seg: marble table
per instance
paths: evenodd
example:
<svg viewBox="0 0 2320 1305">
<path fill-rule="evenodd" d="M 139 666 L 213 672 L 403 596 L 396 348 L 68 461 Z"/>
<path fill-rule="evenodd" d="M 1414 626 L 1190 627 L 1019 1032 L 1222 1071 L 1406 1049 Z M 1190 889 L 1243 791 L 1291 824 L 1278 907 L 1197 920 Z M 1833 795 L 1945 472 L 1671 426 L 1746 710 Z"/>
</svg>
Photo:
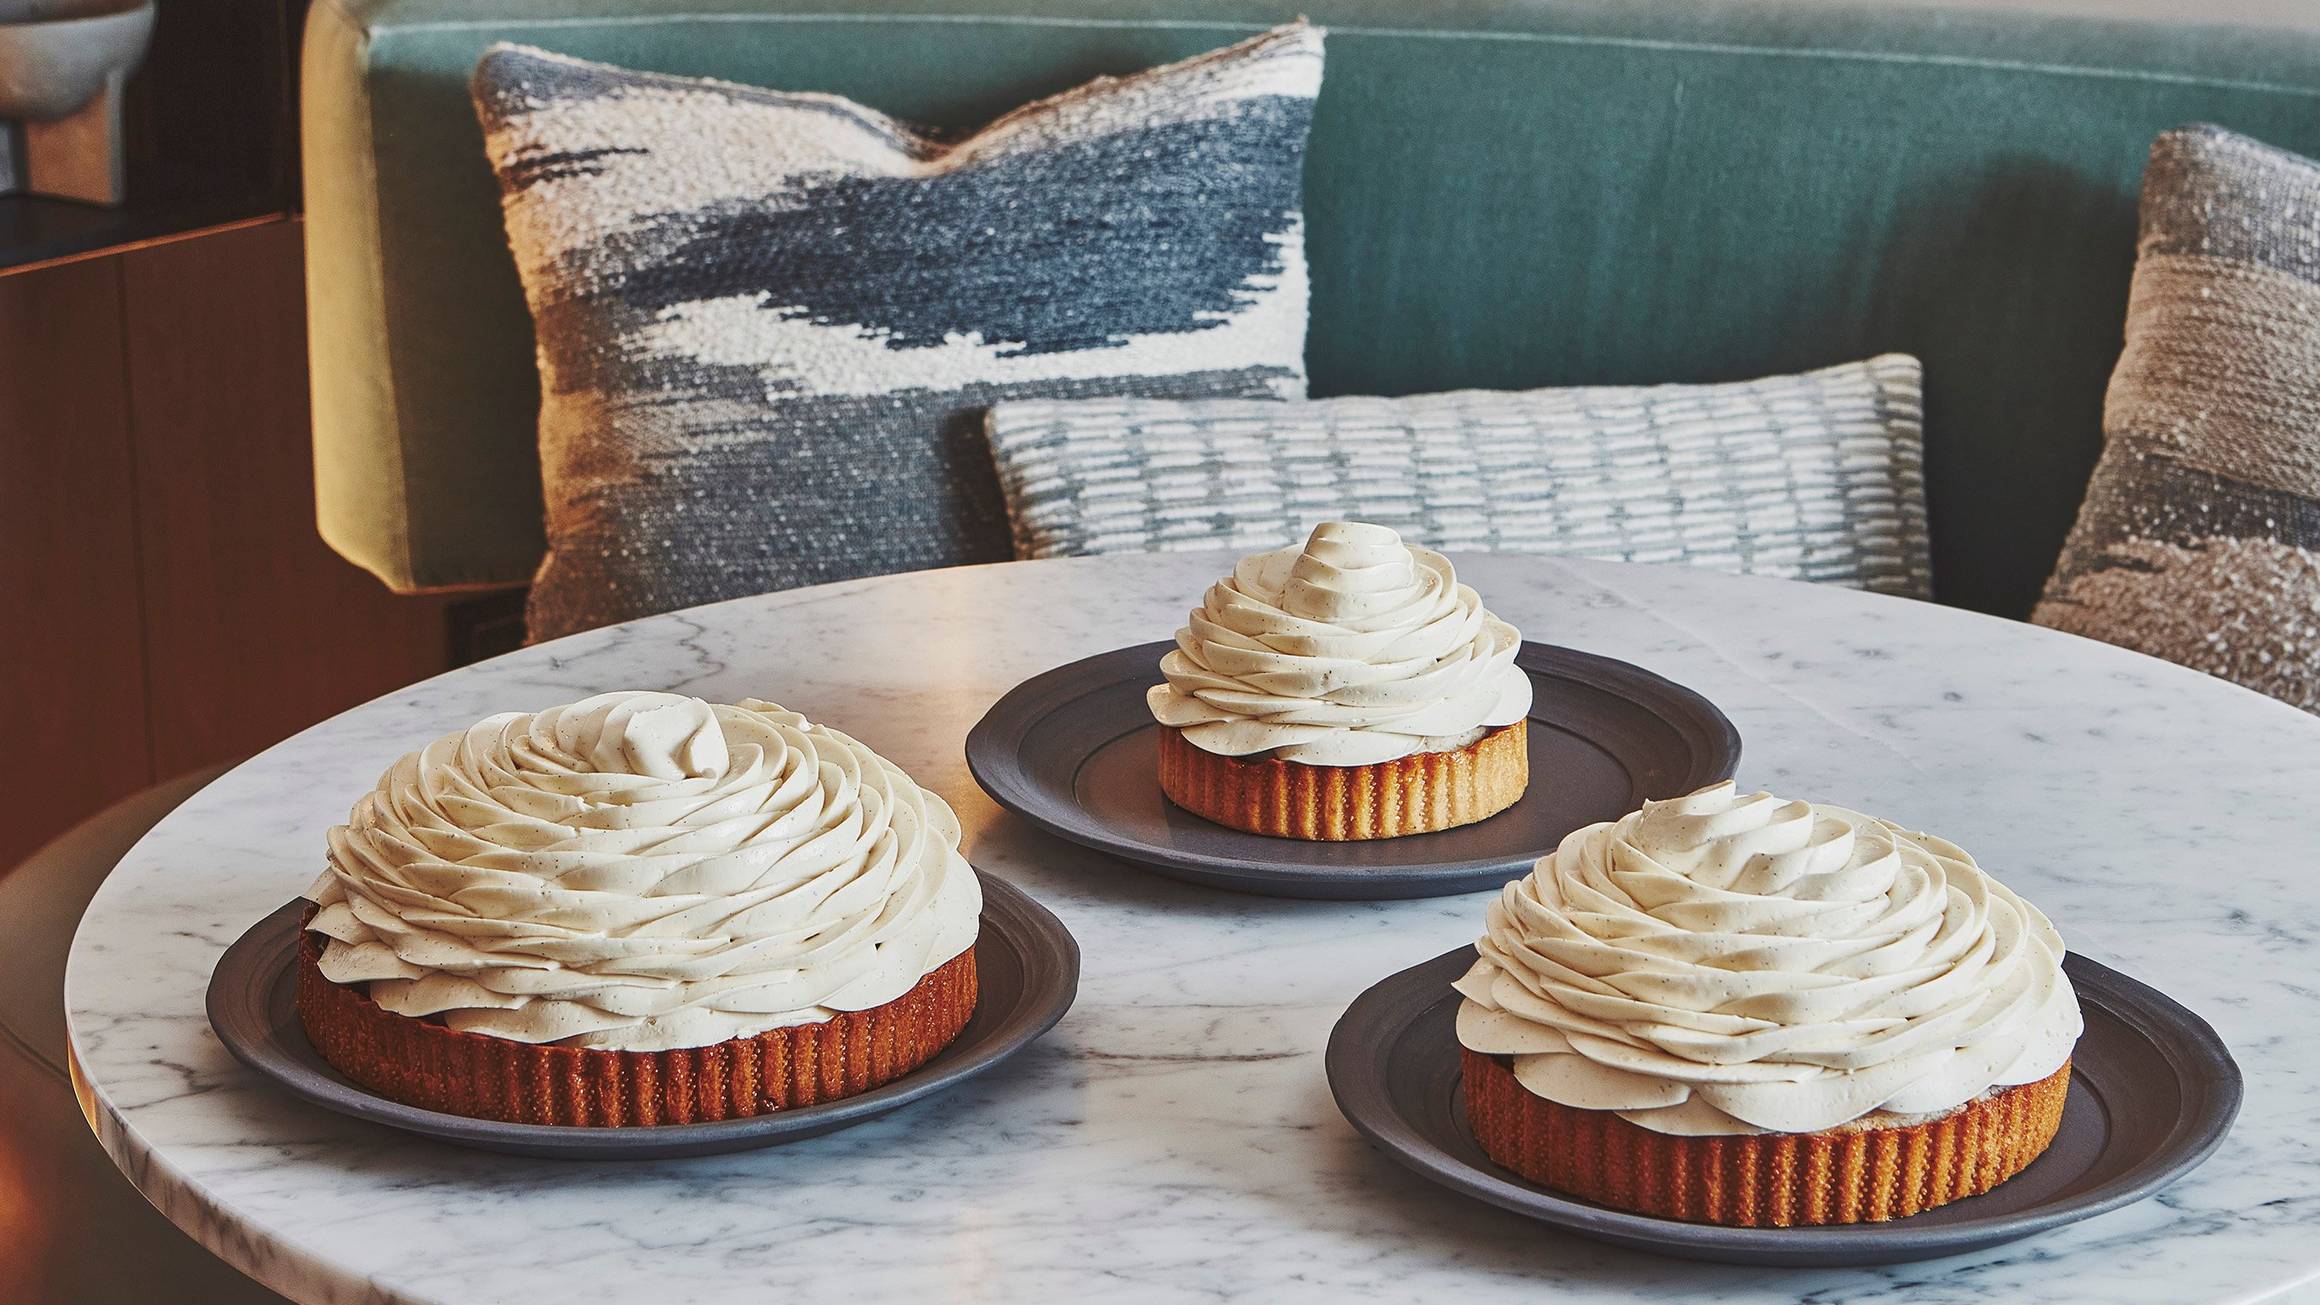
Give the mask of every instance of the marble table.
<svg viewBox="0 0 2320 1305">
<path fill-rule="evenodd" d="M 1350 999 L 1377 978 L 1472 939 L 1488 895 L 1387 903 L 1324 903 L 1243 896 L 1165 881 L 1048 838 L 995 809 L 968 777 L 960 740 L 988 705 L 1019 680 L 1072 658 L 1167 635 L 1226 559 L 1179 555 L 1001 565 L 850 582 L 695 610 L 540 646 L 394 693 L 298 735 L 216 781 L 140 843 L 98 895 L 73 946 L 66 996 L 85 1108 L 106 1148 L 156 1206 L 219 1255 L 299 1302 L 459 1305 L 517 1301 L 952 1301 L 1401 1300 L 1629 1302 L 2235 1302 L 2288 1298 L 2320 1273 L 2320 825 L 2320 720 L 2186 670 L 2041 629 L 1903 600 L 1695 571 L 1472 555 L 1461 573 L 1530 636 L 1635 661 L 1706 692 L 1743 731 L 1742 783 L 1867 809 L 1958 840 L 2053 915 L 2072 947 L 2158 985 L 2213 1022 L 2247 1071 L 2245 1110 L 2208 1165 L 2158 1197 L 2034 1240 L 1958 1258 L 1877 1270 L 1756 1270 L 1683 1262 L 1599 1247 L 1425 1185 L 1372 1152 L 1334 1111 L 1321 1070 L 1326 1034 Z M 399 753 L 482 715 L 632 686 L 774 699 L 855 733 L 949 799 L 964 819 L 969 857 L 1048 903 L 1085 949 L 1079 1004 L 1045 1040 L 992 1075 L 863 1127 L 781 1149 L 681 1162 L 569 1164 L 464 1152 L 340 1118 L 280 1096 L 231 1061 L 203 1021 L 202 990 L 222 949 L 317 874 L 325 830 Z"/>
</svg>

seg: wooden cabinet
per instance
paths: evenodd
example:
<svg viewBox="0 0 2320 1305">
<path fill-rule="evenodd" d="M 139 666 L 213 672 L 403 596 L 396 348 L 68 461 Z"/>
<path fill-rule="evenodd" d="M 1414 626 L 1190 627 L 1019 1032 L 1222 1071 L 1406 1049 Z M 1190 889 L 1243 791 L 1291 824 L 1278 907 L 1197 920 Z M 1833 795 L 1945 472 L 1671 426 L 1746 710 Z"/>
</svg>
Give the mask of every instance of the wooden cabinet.
<svg viewBox="0 0 2320 1305">
<path fill-rule="evenodd" d="M 121 384 L 123 344 L 118 263 L 95 260 L 0 279 L 0 732 L 0 791 L 7 792 L 12 819 L 0 822 L 0 867 L 6 867 L 89 810 L 153 780 L 148 748 L 146 664 L 139 618 L 132 447 L 126 387 Z"/>
<path fill-rule="evenodd" d="M 57 833 L 116 798 L 163 777 L 253 752 L 339 710 L 447 668 L 452 662 L 451 599 L 397 597 L 327 549 L 315 532 L 307 403 L 300 223 L 285 219 L 0 277 L 0 631 L 1 786 L 13 818 L 0 824 L 0 873 Z"/>
</svg>

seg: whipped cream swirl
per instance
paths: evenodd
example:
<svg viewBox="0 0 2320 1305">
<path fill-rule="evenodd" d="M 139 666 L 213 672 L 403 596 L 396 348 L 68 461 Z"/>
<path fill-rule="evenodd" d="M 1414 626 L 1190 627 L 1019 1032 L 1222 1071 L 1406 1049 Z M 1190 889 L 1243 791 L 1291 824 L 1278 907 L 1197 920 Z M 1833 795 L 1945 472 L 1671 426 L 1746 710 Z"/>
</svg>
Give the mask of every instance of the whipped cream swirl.
<svg viewBox="0 0 2320 1305">
<path fill-rule="evenodd" d="M 1417 753 L 1464 748 L 1488 730 L 1524 719 L 1532 700 L 1529 677 L 1514 665 L 1521 635 L 1489 612 L 1441 554 L 1405 545 L 1391 528 L 1355 523 L 1326 523 L 1315 527 L 1305 545 L 1247 556 L 1207 593 L 1159 667 L 1167 682 L 1148 691 L 1153 717 L 1207 752 L 1236 757 L 1262 753 L 1306 764 L 1348 766 L 1386 762 Z"/>
<path fill-rule="evenodd" d="M 1646 1128 L 1676 1136 L 1810 1131 L 1941 1115 L 1995 1089 L 2042 1080 L 2066 1063 L 2082 1026 L 2075 994 L 2060 967 L 2065 947 L 2045 916 L 1987 875 L 1956 845 L 1841 808 L 1738 793 L 1729 781 L 1575 832 L 1490 907 L 1479 960 L 1460 982 L 1459 1041 L 1473 1052 L 1508 1056 L 1528 1091 L 1569 1107 L 1613 1111 Z"/>
<path fill-rule="evenodd" d="M 975 942 L 980 920 L 980 885 L 959 852 L 960 825 L 947 804 L 855 739 L 763 701 L 724 706 L 668 693 L 610 693 L 536 714 L 497 714 L 400 759 L 329 836 L 329 869 L 307 894 L 320 908 L 309 927 L 328 937 L 320 969 L 333 982 L 362 985 L 385 1010 L 515 1041 L 645 1051 L 700 1046 L 891 1002 Z"/>
</svg>

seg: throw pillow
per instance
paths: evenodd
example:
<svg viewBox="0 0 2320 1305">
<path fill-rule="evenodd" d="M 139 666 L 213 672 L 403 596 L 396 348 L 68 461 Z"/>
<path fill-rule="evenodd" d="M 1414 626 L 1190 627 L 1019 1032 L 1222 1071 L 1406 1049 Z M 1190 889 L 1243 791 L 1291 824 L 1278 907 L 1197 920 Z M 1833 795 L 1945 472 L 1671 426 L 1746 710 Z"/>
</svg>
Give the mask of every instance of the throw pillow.
<svg viewBox="0 0 2320 1305">
<path fill-rule="evenodd" d="M 2033 620 L 2207 671 L 2310 711 L 2320 711 L 2320 165 L 2213 126 L 2167 132 L 2155 143 L 2143 183 L 2139 253 L 2130 294 L 2124 350 L 2105 397 L 2105 447 L 2074 530 Z"/>
<path fill-rule="evenodd" d="M 517 265 L 536 324 L 542 389 L 540 436 L 548 550 L 529 603 L 531 634 L 540 639 L 670 608 L 778 588 L 1008 555 L 1004 509 L 978 423 L 987 404 L 1027 396 L 1301 396 L 1307 291 L 1302 239 L 1302 157 L 1322 67 L 1322 34 L 1300 23 L 1180 64 L 1088 85 L 1021 109 L 962 139 L 940 138 L 843 99 L 626 70 L 506 45 L 485 54 L 472 85 Z"/>
<path fill-rule="evenodd" d="M 1316 522 L 1351 518 L 1389 526 L 1428 548 L 1543 552 L 1634 561 L 1695 563 L 1740 572 L 1824 581 L 1923 598 L 1930 595 L 1930 552 L 1922 473 L 1920 366 L 1913 357 L 1889 355 L 1805 374 L 1726 384 L 1456 392 L 1399 398 L 1350 397 L 1299 403 L 1105 400 L 1000 403 L 986 421 L 1020 557 L 1280 546 L 1301 540 Z"/>
</svg>

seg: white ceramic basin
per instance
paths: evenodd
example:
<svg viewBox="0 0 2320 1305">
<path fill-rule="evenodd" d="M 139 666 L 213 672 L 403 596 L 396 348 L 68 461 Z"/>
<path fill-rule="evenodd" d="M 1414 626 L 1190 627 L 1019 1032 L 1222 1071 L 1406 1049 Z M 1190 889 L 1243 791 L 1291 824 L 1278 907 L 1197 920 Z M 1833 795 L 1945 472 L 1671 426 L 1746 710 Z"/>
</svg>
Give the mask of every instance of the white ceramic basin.
<svg viewBox="0 0 2320 1305">
<path fill-rule="evenodd" d="M 46 123 L 75 113 L 138 65 L 150 39 L 154 16 L 152 0 L 0 0 L 0 119 Z"/>
</svg>

